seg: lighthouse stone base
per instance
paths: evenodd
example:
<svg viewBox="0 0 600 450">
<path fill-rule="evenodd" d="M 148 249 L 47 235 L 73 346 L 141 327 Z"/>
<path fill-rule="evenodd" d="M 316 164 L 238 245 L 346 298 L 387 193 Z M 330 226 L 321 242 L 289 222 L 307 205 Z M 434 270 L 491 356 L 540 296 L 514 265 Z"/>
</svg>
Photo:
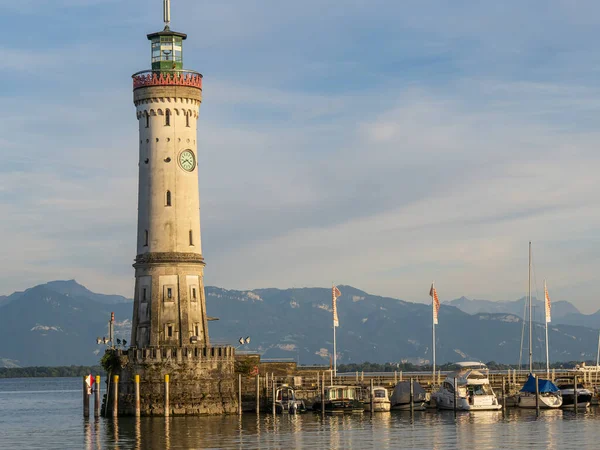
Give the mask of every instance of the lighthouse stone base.
<svg viewBox="0 0 600 450">
<path fill-rule="evenodd" d="M 161 347 L 159 348 L 131 349 L 120 357 L 121 365 L 119 384 L 119 415 L 135 415 L 135 375 L 140 375 L 140 415 L 145 416 L 165 416 L 165 376 L 169 375 L 169 415 L 213 415 L 237 413 L 238 406 L 235 367 L 235 352 L 233 347 Z"/>
</svg>

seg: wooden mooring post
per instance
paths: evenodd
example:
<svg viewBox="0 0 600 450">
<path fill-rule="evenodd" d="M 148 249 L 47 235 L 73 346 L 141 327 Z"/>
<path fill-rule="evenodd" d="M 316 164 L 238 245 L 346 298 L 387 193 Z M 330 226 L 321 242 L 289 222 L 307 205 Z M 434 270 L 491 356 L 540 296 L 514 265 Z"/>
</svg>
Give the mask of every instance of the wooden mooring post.
<svg viewBox="0 0 600 450">
<path fill-rule="evenodd" d="M 504 376 L 502 379 L 502 402 L 503 414 L 506 410 L 506 388 L 505 383 L 506 385 L 506 380 Z"/>
<path fill-rule="evenodd" d="M 112 415 L 114 418 L 118 417 L 118 400 L 119 376 L 114 374 L 113 379 L 113 402 Z"/>
<path fill-rule="evenodd" d="M 90 398 L 88 385 L 86 380 L 88 376 L 84 376 L 83 379 L 83 392 L 82 390 L 83 396 L 83 414 L 84 418 L 89 418 L 89 416 Z"/>
<path fill-rule="evenodd" d="M 274 380 L 272 380 L 272 413 L 274 417 L 276 414 L 276 388 Z"/>
<path fill-rule="evenodd" d="M 410 379 L 410 409 L 412 415 L 414 412 L 414 381 L 412 377 Z"/>
<path fill-rule="evenodd" d="M 455 413 L 457 411 L 458 395 L 458 390 L 457 379 L 458 378 L 454 377 L 454 383 L 453 396 L 454 394 L 453 403 L 453 409 Z"/>
<path fill-rule="evenodd" d="M 539 409 L 540 411 L 539 404 L 539 380 L 537 376 L 535 374 L 534 376 L 535 380 L 536 394 L 536 414 L 540 415 L 539 414 Z"/>
<path fill-rule="evenodd" d="M 170 406 L 169 389 L 169 385 L 170 379 L 169 375 L 165 375 L 164 380 L 164 417 L 169 417 L 170 413 Z"/>
<path fill-rule="evenodd" d="M 574 411 L 577 415 L 578 409 L 578 396 L 577 387 L 578 377 L 576 374 L 573 379 L 574 383 L 573 382 L 574 390 Z"/>
<path fill-rule="evenodd" d="M 134 378 L 134 394 L 135 398 L 134 399 L 135 417 L 140 417 L 141 413 L 140 400 L 140 377 L 137 373 Z"/>
<path fill-rule="evenodd" d="M 240 374 L 238 374 L 238 415 L 241 415 L 242 413 L 242 375 Z"/>
<path fill-rule="evenodd" d="M 100 397 L 100 384 L 101 382 L 99 374 L 95 378 L 95 392 L 94 390 L 95 395 L 94 410 L 94 415 L 96 418 L 100 417 L 101 404 Z"/>
<path fill-rule="evenodd" d="M 324 371 L 322 375 L 323 382 L 321 385 L 321 414 L 324 415 L 325 413 L 325 398 L 324 379 L 325 375 Z"/>
<path fill-rule="evenodd" d="M 371 377 L 370 384 L 370 413 L 373 414 L 374 412 L 374 393 L 373 389 L 374 389 L 373 379 Z"/>
<path fill-rule="evenodd" d="M 256 407 L 255 407 L 257 416 L 260 412 L 260 377 L 257 373 L 256 378 Z"/>
</svg>

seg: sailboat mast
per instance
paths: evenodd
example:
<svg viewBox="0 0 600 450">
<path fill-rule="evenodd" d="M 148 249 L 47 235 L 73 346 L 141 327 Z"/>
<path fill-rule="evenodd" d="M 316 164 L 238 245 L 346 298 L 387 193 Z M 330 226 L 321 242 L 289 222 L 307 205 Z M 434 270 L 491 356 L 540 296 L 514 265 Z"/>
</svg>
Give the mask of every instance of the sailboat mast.
<svg viewBox="0 0 600 450">
<path fill-rule="evenodd" d="M 432 356 L 433 356 L 432 377 L 432 384 L 435 385 L 436 365 L 436 352 L 435 329 L 435 300 L 433 295 L 432 298 L 432 347 L 433 351 Z M 432 282 L 432 287 L 434 286 Z"/>
<path fill-rule="evenodd" d="M 529 369 L 530 373 L 533 373 L 532 346 L 532 313 L 531 290 L 531 267 L 532 261 L 531 244 L 531 240 L 529 243 L 529 258 L 528 281 L 528 297 L 529 319 Z"/>
<path fill-rule="evenodd" d="M 548 329 L 548 315 L 546 311 L 545 328 L 546 352 L 546 363 L 547 379 L 551 378 L 550 377 L 549 360 L 549 350 Z M 547 289 L 546 285 L 546 281 L 544 281 L 544 301 L 547 302 L 546 295 Z"/>
<path fill-rule="evenodd" d="M 598 370 L 598 366 L 600 365 L 600 330 L 598 333 L 598 353 L 596 356 L 596 370 Z"/>
</svg>

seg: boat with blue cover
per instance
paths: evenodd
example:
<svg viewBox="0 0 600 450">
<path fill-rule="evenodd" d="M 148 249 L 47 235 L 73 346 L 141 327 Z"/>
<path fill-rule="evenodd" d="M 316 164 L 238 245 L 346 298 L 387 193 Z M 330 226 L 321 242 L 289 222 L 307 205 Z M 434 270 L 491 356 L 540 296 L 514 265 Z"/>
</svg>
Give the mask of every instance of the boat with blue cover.
<svg viewBox="0 0 600 450">
<path fill-rule="evenodd" d="M 550 409 L 559 408 L 562 404 L 562 397 L 559 388 L 550 380 L 538 378 L 539 394 L 539 407 L 542 409 Z M 530 374 L 518 397 L 517 406 L 521 408 L 536 409 L 536 377 L 532 374 Z"/>
</svg>

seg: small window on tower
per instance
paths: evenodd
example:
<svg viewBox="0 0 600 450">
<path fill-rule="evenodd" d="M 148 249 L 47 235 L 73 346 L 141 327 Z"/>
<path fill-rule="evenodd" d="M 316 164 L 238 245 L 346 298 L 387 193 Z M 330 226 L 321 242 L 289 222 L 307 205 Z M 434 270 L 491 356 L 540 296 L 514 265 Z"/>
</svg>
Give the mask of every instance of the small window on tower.
<svg viewBox="0 0 600 450">
<path fill-rule="evenodd" d="M 171 112 L 168 108 L 165 113 L 165 126 L 170 126 L 170 122 Z"/>
<path fill-rule="evenodd" d="M 185 114 L 186 120 L 186 127 L 190 127 L 190 121 L 189 114 L 186 110 Z"/>
<path fill-rule="evenodd" d="M 148 241 L 149 237 L 148 234 L 148 230 L 145 230 L 144 245 L 144 246 L 148 246 Z"/>
<path fill-rule="evenodd" d="M 195 300 L 197 299 L 196 288 L 192 288 L 192 299 Z"/>
<path fill-rule="evenodd" d="M 167 288 L 167 297 L 168 299 L 172 299 L 172 288 Z"/>
<path fill-rule="evenodd" d="M 167 335 L 169 338 L 173 337 L 173 327 L 172 325 L 168 325 L 167 328 Z"/>
<path fill-rule="evenodd" d="M 145 120 L 145 127 L 148 128 L 149 128 L 149 115 L 147 111 L 144 112 Z"/>
<path fill-rule="evenodd" d="M 171 193 L 172 192 L 168 191 L 166 193 L 166 206 L 171 206 Z"/>
<path fill-rule="evenodd" d="M 193 243 L 193 232 L 191 229 L 189 232 L 189 245 L 191 246 L 195 245 Z"/>
<path fill-rule="evenodd" d="M 195 336 L 199 336 L 199 326 L 197 323 L 195 326 Z"/>
<path fill-rule="evenodd" d="M 148 289 L 144 288 L 143 289 L 142 301 L 145 302 L 147 301 L 147 290 Z"/>
</svg>

